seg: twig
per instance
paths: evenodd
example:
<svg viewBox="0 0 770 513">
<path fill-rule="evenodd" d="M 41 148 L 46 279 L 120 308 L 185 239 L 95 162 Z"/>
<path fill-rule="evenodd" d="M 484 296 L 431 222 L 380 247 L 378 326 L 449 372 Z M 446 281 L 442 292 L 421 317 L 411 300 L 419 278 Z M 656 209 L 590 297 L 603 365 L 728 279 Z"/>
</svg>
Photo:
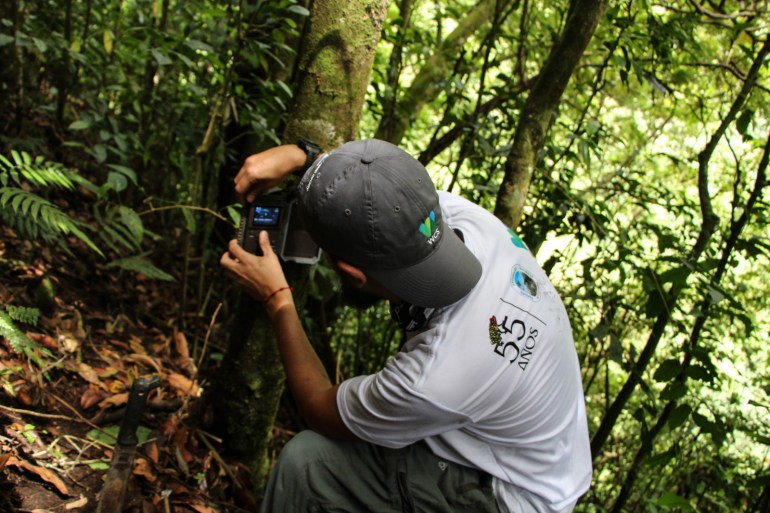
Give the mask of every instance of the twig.
<svg viewBox="0 0 770 513">
<path fill-rule="evenodd" d="M 229 465 L 222 459 L 218 452 L 209 441 L 207 437 L 203 431 L 196 430 L 198 437 L 207 447 L 211 452 L 211 453 L 214 458 L 222 467 L 233 482 L 234 485 L 240 489 L 241 485 L 237 479 Z"/>
<path fill-rule="evenodd" d="M 0 409 L 14 413 L 18 414 L 38 417 L 43 418 L 62 420 L 77 421 L 75 418 L 62 415 L 54 414 L 48 414 L 37 412 L 30 410 L 20 409 L 7 406 L 3 405 L 0 405 Z"/>
<path fill-rule="evenodd" d="M 193 381 L 196 379 L 200 368 L 202 364 L 203 357 L 205 356 L 206 350 L 208 345 L 215 321 L 222 306 L 221 301 L 217 306 L 213 314 L 204 340 L 204 344 L 200 355 L 197 363 L 195 372 L 193 376 Z"/>
<path fill-rule="evenodd" d="M 225 222 L 229 222 L 227 218 L 217 212 L 205 207 L 200 207 L 192 205 L 168 205 L 170 206 L 156 207 L 150 207 L 149 209 L 139 213 L 140 216 L 160 211 L 176 209 L 186 209 L 200 211 L 207 213 Z"/>
<path fill-rule="evenodd" d="M 81 422 L 86 424 L 102 433 L 107 435 L 114 439 L 115 437 L 99 426 L 93 423 L 82 415 L 71 405 L 61 398 L 52 393 L 48 392 L 46 393 L 53 398 L 59 402 L 76 415 Z M 76 420 L 75 418 L 70 420 Z"/>
</svg>

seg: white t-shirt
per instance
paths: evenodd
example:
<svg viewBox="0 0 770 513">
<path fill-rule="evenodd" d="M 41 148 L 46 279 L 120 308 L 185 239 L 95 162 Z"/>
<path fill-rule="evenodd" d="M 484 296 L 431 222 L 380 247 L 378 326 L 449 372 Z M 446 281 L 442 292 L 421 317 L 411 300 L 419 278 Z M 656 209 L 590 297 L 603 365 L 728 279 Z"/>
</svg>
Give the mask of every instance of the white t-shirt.
<svg viewBox="0 0 770 513">
<path fill-rule="evenodd" d="M 349 429 L 363 440 L 395 449 L 424 439 L 436 456 L 492 474 L 497 501 L 503 511 L 569 512 L 591 483 L 591 460 L 583 394 L 578 361 L 565 308 L 555 289 L 521 240 L 490 212 L 460 197 L 440 192 L 441 209 L 448 227 L 462 231 L 466 245 L 480 261 L 483 271 L 479 282 L 465 298 L 434 313 L 423 331 L 411 334 L 404 346 L 378 373 L 345 380 L 338 390 L 337 400 L 342 418 Z"/>
</svg>

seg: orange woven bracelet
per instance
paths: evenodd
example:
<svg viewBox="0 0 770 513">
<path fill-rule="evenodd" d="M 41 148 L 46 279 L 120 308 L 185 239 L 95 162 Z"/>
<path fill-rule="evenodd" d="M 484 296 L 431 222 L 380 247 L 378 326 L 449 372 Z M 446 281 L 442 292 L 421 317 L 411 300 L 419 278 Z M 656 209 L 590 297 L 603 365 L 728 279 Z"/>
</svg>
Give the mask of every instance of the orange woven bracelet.
<svg viewBox="0 0 770 513">
<path fill-rule="evenodd" d="M 289 290 L 293 292 L 293 287 L 289 286 L 285 286 L 278 289 L 274 291 L 266 297 L 263 301 L 265 304 L 277 294 L 282 291 L 287 290 Z"/>
</svg>

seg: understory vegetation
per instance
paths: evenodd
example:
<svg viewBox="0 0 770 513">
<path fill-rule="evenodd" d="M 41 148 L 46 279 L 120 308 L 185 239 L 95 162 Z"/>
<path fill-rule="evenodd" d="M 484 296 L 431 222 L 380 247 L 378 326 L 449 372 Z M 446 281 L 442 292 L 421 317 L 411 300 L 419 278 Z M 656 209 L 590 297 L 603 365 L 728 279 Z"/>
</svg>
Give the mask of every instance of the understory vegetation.
<svg viewBox="0 0 770 513">
<path fill-rule="evenodd" d="M 578 504 L 576 512 L 770 512 L 770 219 L 767 166 L 770 159 L 770 15 L 767 2 L 678 0 L 671 2 L 623 1 L 606 4 L 589 44 L 574 68 L 556 109 L 551 110 L 519 198 L 521 217 L 508 211 L 513 156 L 532 92 L 541 90 L 551 52 L 560 42 L 577 1 L 496 0 L 433 2 L 390 1 L 374 53 L 356 136 L 389 139 L 421 159 L 440 188 L 463 195 L 507 220 L 542 264 L 568 307 L 581 364 L 595 469 L 591 490 Z M 208 395 L 239 331 L 238 311 L 249 304 L 223 276 L 218 263 L 240 217 L 231 182 L 246 155 L 287 140 L 299 83 L 309 72 L 303 61 L 313 5 L 293 0 L 239 2 L 151 0 L 13 0 L 0 5 L 0 211 L 0 489 L 8 496 L 0 508 L 55 510 L 53 504 L 94 509 L 120 418 L 111 414 L 124 406 L 132 381 L 143 375 L 160 374 L 164 385 L 151 402 L 134 477 L 139 485 L 133 499 L 151 511 L 241 511 L 257 507 L 259 492 L 240 459 L 207 416 L 205 403 L 224 399 Z M 338 379 L 377 371 L 403 340 L 383 305 L 359 312 L 344 305 L 335 274 L 323 263 L 299 272 L 295 287 L 307 331 L 331 374 Z M 304 426 L 286 395 L 270 418 L 266 468 L 285 440 Z M 344 4 L 349 17 L 367 20 L 377 1 L 355 0 Z M 53 503 L 31 502 L 34 485 L 49 491 Z M 330 37 L 343 65 L 355 61 Z M 315 129 L 327 135 L 335 131 L 319 121 Z M 327 94 L 319 80 L 316 95 Z"/>
</svg>

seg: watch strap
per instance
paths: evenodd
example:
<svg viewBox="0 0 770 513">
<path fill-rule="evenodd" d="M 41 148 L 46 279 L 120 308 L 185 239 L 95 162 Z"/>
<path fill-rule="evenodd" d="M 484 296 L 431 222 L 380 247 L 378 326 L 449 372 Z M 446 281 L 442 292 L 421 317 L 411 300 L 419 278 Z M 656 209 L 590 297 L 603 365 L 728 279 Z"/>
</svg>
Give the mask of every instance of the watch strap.
<svg viewBox="0 0 770 513">
<path fill-rule="evenodd" d="M 306 153 L 307 157 L 305 163 L 300 170 L 298 174 L 304 174 L 312 165 L 322 151 L 319 145 L 313 141 L 308 139 L 299 139 L 296 144 L 301 149 Z"/>
</svg>

